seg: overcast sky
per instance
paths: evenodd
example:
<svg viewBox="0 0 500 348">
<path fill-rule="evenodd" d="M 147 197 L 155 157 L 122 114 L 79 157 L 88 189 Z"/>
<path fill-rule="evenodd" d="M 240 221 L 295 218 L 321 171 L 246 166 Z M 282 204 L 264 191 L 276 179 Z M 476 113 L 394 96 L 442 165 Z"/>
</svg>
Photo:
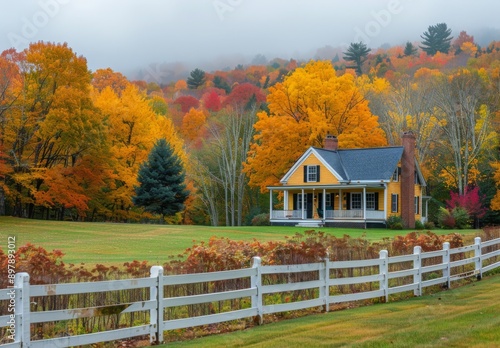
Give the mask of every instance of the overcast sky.
<svg viewBox="0 0 500 348">
<path fill-rule="evenodd" d="M 362 41 L 375 48 L 385 44 L 403 44 L 407 41 L 419 42 L 422 33 L 431 25 L 444 22 L 453 30 L 453 37 L 457 36 L 461 30 L 465 30 L 479 41 L 488 36 L 500 41 L 500 0 L 463 0 L 447 1 L 425 0 L 353 0 L 347 1 L 325 0 L 22 0 L 12 1 L 2 0 L 0 16 L 0 52 L 12 46 L 23 50 L 32 41 L 66 42 L 77 54 L 86 56 L 90 70 L 109 67 L 127 74 L 134 69 L 161 62 L 184 62 L 209 66 L 207 62 L 220 61 L 230 57 L 234 59 L 250 59 L 257 54 L 262 54 L 269 58 L 312 58 L 316 49 L 326 46 L 346 46 L 351 42 Z"/>
</svg>

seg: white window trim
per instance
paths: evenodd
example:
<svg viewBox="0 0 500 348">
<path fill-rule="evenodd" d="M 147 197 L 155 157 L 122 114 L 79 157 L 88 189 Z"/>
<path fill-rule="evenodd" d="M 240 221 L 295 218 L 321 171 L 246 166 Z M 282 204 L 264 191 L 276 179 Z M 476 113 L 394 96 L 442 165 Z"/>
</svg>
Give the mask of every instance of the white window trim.
<svg viewBox="0 0 500 348">
<path fill-rule="evenodd" d="M 366 195 L 366 210 L 369 210 L 374 211 L 376 206 L 376 196 L 374 192 L 367 192 Z M 368 198 L 368 196 L 373 197 L 373 201 L 370 201 Z M 369 203 L 373 203 L 373 206 L 371 207 L 369 207 Z"/>
<path fill-rule="evenodd" d="M 307 168 L 307 182 L 317 182 L 317 174 L 318 176 L 317 170 L 317 166 L 315 165 L 308 165 Z M 311 168 L 315 168 L 312 170 L 311 169 Z M 314 171 L 312 174 L 311 170 L 312 171 Z"/>
<path fill-rule="evenodd" d="M 351 210 L 359 210 L 363 209 L 363 200 L 362 193 L 358 192 L 355 192 L 351 193 L 350 206 L 351 204 Z M 360 204 L 359 208 L 354 208 L 353 203 L 354 203 L 354 199 L 353 199 L 355 195 L 358 196 L 359 196 L 359 204 Z"/>
</svg>

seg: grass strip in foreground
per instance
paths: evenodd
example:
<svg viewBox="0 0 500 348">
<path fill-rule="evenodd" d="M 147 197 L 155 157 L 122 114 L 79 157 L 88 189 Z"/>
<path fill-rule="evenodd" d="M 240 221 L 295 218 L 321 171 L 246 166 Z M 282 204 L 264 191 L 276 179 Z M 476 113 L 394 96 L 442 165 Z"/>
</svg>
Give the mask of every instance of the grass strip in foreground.
<svg viewBox="0 0 500 348">
<path fill-rule="evenodd" d="M 375 305 L 315 315 L 268 324 L 242 331 L 212 336 L 181 342 L 174 342 L 159 347 L 321 347 L 495 347 L 500 346 L 500 274 L 492 276 L 465 286 L 399 302 Z"/>
</svg>

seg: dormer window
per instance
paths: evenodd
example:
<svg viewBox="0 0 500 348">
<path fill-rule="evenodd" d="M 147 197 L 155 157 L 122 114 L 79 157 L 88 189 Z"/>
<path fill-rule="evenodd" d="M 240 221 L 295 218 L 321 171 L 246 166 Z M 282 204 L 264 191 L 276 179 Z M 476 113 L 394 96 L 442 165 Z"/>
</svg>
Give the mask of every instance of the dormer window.
<svg viewBox="0 0 500 348">
<path fill-rule="evenodd" d="M 320 166 L 318 165 L 306 165 L 308 166 L 304 166 L 304 182 L 319 182 L 320 180 Z"/>
</svg>

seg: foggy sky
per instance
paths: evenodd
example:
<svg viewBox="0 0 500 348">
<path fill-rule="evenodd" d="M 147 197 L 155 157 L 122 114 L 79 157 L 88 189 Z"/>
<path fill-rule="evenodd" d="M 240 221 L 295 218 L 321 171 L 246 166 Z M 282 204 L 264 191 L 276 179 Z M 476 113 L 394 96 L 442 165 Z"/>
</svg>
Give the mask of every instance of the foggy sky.
<svg viewBox="0 0 500 348">
<path fill-rule="evenodd" d="M 328 45 L 348 47 L 349 43 L 363 41 L 370 47 L 377 48 L 384 44 L 403 44 L 407 41 L 419 42 L 421 34 L 431 25 L 446 22 L 456 38 L 461 30 L 465 30 L 481 44 L 481 40 L 500 39 L 500 0 L 465 0 L 447 1 L 425 0 L 353 0 L 347 1 L 325 0 L 98 0 L 27 0 L 5 1 L 1 3 L 0 22 L 0 51 L 12 47 L 22 50 L 34 41 L 66 42 L 77 54 L 86 57 L 91 70 L 110 67 L 125 74 L 142 67 L 161 62 L 182 62 L 208 69 L 211 63 L 229 64 L 236 61 L 247 64 L 256 54 L 264 54 L 269 60 L 276 57 L 305 59 L 313 57 L 317 49 Z"/>
</svg>

